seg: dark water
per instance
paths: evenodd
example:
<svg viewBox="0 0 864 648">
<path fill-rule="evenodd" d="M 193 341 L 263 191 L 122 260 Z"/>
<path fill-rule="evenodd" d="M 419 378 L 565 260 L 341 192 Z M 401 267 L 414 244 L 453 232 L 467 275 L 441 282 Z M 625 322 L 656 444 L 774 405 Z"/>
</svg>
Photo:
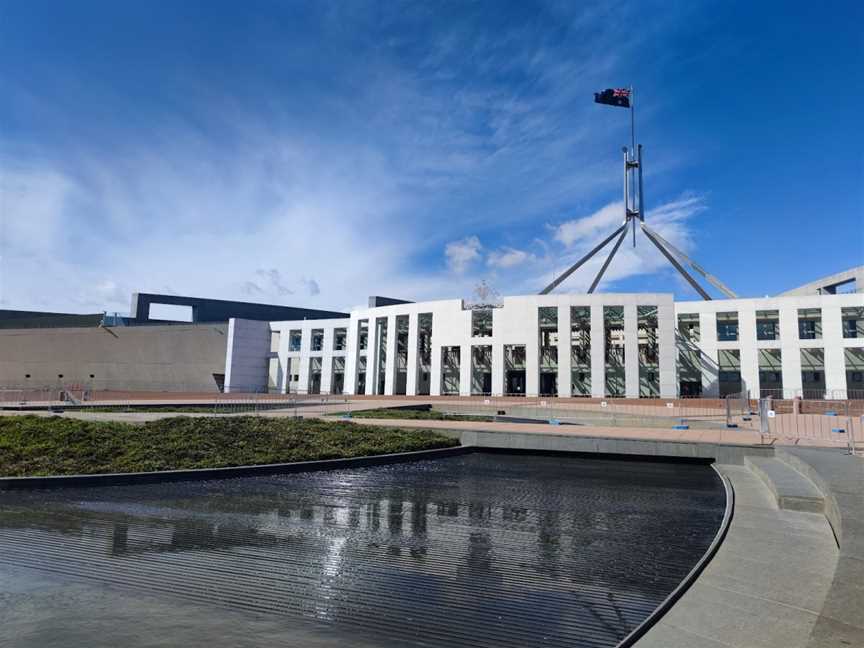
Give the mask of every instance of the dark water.
<svg viewBox="0 0 864 648">
<path fill-rule="evenodd" d="M 204 482 L 0 494 L 0 646 L 159 646 L 182 645 L 233 646 L 614 646 L 661 602 L 706 550 L 722 519 L 726 499 L 719 479 L 709 466 L 480 453 L 437 460 L 361 469 Z"/>
</svg>

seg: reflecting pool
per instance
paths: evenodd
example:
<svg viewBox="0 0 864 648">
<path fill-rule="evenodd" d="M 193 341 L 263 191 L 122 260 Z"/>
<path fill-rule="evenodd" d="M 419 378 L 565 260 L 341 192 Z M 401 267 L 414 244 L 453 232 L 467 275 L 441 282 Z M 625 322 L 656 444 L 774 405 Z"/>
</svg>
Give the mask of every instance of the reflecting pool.
<svg viewBox="0 0 864 648">
<path fill-rule="evenodd" d="M 0 493 L 0 646 L 156 646 L 179 645 L 236 646 L 614 646 L 665 598 L 705 552 L 722 520 L 726 499 L 719 477 L 706 465 L 488 453 L 368 468 L 202 482 Z"/>
</svg>

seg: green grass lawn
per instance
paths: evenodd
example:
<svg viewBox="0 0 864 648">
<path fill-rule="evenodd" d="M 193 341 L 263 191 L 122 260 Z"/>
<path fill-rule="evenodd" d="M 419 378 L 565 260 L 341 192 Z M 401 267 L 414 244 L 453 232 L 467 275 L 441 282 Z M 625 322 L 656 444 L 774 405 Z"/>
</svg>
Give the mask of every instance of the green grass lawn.
<svg viewBox="0 0 864 648">
<path fill-rule="evenodd" d="M 381 408 L 375 409 L 355 411 L 351 413 L 352 418 L 395 419 L 428 420 L 470 421 L 491 422 L 495 417 L 482 415 L 459 415 L 449 414 L 436 410 L 423 410 L 392 408 Z"/>
<path fill-rule="evenodd" d="M 70 418 L 26 416 L 0 416 L 0 476 L 20 476 L 85 474 L 221 467 L 354 457 L 458 446 L 458 440 L 424 430 L 408 430 L 356 425 L 349 422 L 311 419 L 245 417 L 178 417 L 138 424 L 119 422 L 87 421 Z"/>
</svg>

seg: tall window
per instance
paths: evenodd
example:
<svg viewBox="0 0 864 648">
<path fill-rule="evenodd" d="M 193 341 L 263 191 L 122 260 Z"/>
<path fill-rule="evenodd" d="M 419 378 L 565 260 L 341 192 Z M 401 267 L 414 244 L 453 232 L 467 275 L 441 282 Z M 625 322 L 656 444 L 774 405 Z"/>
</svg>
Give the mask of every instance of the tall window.
<svg viewBox="0 0 864 648">
<path fill-rule="evenodd" d="M 819 348 L 804 348 L 800 349 L 801 359 L 802 383 L 803 398 L 820 399 L 825 398 L 825 381 L 824 350 Z"/>
<path fill-rule="evenodd" d="M 637 306 L 638 330 L 639 376 L 639 398 L 659 398 L 659 352 L 658 329 L 658 306 Z"/>
<path fill-rule="evenodd" d="M 459 346 L 442 347 L 441 392 L 442 395 L 458 395 L 460 391 L 460 371 L 461 367 L 460 348 Z"/>
<path fill-rule="evenodd" d="M 743 390 L 741 375 L 740 351 L 736 349 L 718 349 L 719 389 L 721 398 L 729 395 L 740 394 Z"/>
<path fill-rule="evenodd" d="M 573 396 L 589 397 L 591 393 L 591 328 L 590 307 L 571 307 L 571 392 Z"/>
<path fill-rule="evenodd" d="M 477 345 L 472 347 L 472 374 L 471 391 L 472 395 L 486 395 L 491 394 L 492 388 L 492 347 L 489 345 Z"/>
<path fill-rule="evenodd" d="M 540 307 L 538 313 L 540 359 L 539 364 L 539 394 L 546 396 L 557 396 L 558 391 L 557 384 L 558 358 L 558 309 L 554 307 Z"/>
<path fill-rule="evenodd" d="M 605 394 L 610 397 L 625 397 L 625 357 L 624 334 L 624 306 L 603 306 L 604 315 L 605 361 Z"/>
<path fill-rule="evenodd" d="M 432 329 L 433 317 L 432 313 L 421 313 L 418 317 L 418 331 L 417 346 L 418 360 L 417 395 L 429 395 L 431 386 L 432 341 Z"/>
<path fill-rule="evenodd" d="M 335 351 L 344 351 L 347 347 L 347 328 L 335 328 L 334 331 L 334 340 L 333 347 Z"/>
<path fill-rule="evenodd" d="M 290 330 L 289 333 L 289 345 L 288 352 L 297 352 L 301 350 L 302 332 L 299 330 Z"/>
<path fill-rule="evenodd" d="M 323 351 L 324 341 L 324 329 L 313 329 L 311 333 L 311 351 Z"/>
</svg>

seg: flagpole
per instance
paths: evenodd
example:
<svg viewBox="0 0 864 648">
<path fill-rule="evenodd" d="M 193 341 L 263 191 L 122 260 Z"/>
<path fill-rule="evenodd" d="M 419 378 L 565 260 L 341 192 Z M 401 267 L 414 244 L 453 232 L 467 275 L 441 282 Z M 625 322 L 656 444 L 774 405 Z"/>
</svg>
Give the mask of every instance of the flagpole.
<svg viewBox="0 0 864 648">
<path fill-rule="evenodd" d="M 636 152 L 635 125 L 635 95 L 632 84 L 629 88 L 630 94 L 631 131 L 631 147 L 630 156 L 631 160 L 635 160 Z M 635 182 L 632 183 L 633 203 L 634 211 L 636 207 L 636 197 L 637 187 Z M 632 244 L 635 249 L 636 246 L 636 237 L 635 220 L 633 221 L 632 238 Z M 625 172 L 629 173 L 629 170 Z"/>
</svg>

